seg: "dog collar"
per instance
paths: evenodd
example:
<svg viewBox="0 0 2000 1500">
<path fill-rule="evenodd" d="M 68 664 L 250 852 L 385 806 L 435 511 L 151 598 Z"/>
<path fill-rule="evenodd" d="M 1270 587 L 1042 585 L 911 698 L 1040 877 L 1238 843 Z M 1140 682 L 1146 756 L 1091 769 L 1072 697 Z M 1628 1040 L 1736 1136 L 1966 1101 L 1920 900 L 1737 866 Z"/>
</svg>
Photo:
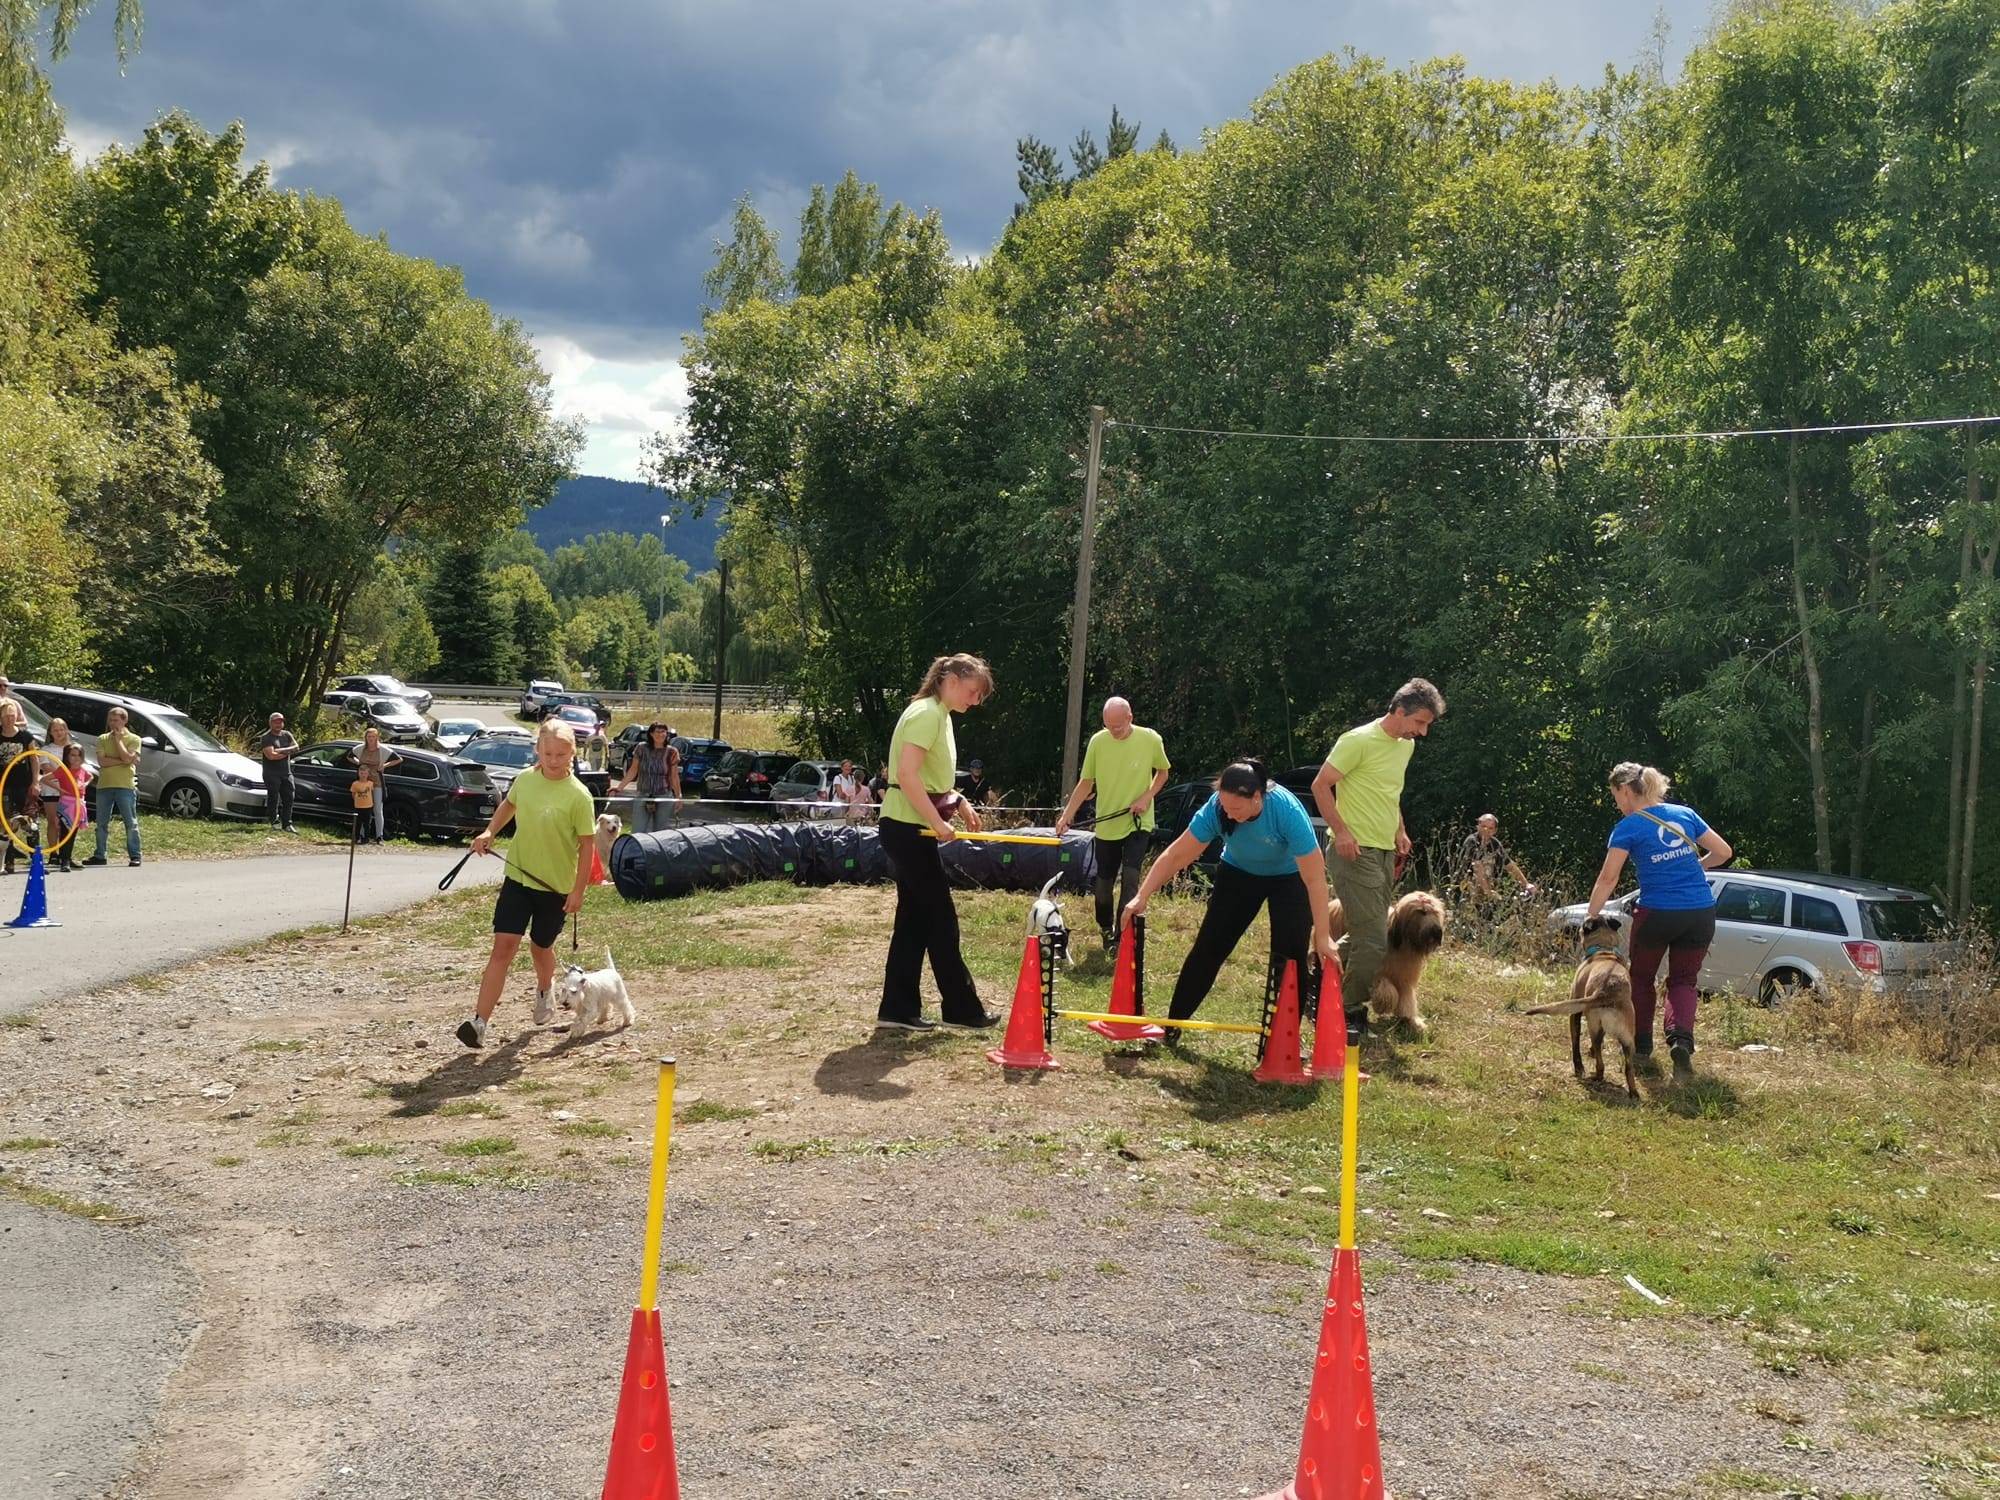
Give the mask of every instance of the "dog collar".
<svg viewBox="0 0 2000 1500">
<path fill-rule="evenodd" d="M 1622 957 L 1616 945 L 1589 945 L 1583 951 L 1583 957 L 1587 958 L 1600 953 L 1607 953 Z"/>
</svg>

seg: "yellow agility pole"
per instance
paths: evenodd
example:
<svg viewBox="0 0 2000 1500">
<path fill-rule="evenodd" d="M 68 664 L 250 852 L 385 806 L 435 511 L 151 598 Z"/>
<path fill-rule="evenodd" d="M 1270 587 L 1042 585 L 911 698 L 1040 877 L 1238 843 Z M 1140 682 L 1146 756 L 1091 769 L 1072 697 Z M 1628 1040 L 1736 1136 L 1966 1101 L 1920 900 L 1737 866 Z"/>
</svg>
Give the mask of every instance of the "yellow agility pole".
<svg viewBox="0 0 2000 1500">
<path fill-rule="evenodd" d="M 1002 833 L 966 832 L 956 832 L 955 841 L 970 841 L 1047 846 L 1060 846 L 1062 841 L 1059 837 Z M 939 836 L 927 827 L 921 831 L 923 836 L 935 839 Z"/>
<path fill-rule="evenodd" d="M 1358 1135 L 1358 1104 L 1360 1074 L 1360 1046 L 1356 1044 L 1348 1046 L 1343 1076 L 1342 1175 L 1338 1249 L 1352 1251 L 1355 1247 Z M 1345 1024 L 1337 1011 L 1332 1024 Z"/>
<path fill-rule="evenodd" d="M 656 1308 L 658 1269 L 663 1231 L 665 1190 L 668 1166 L 676 1060 L 672 1057 L 662 1057 L 660 1062 L 651 1177 L 639 1311 L 650 1312 Z"/>
<path fill-rule="evenodd" d="M 1263 1028 L 1245 1023 L 1226 1023 L 1152 1016 L 1139 1016 L 1065 1010 L 1056 1010 L 1052 1012 L 1055 1017 L 1093 1022 L 1097 1021 L 1124 1024 L 1140 1023 L 1146 1025 L 1201 1031 L 1262 1035 Z"/>
</svg>

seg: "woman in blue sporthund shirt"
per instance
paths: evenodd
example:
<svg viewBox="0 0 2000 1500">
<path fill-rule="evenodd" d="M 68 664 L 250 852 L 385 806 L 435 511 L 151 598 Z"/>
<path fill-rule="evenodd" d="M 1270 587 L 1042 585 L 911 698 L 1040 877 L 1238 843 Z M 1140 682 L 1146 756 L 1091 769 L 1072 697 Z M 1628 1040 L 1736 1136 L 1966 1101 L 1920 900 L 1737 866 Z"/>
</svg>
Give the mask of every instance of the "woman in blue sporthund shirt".
<svg viewBox="0 0 2000 1500">
<path fill-rule="evenodd" d="M 1272 960 L 1294 959 L 1303 967 L 1309 952 L 1318 952 L 1329 973 L 1339 970 L 1328 924 L 1329 903 L 1323 852 L 1304 807 L 1289 790 L 1268 781 L 1262 760 L 1249 758 L 1230 765 L 1218 776 L 1213 794 L 1182 833 L 1155 862 L 1120 919 L 1143 915 L 1149 897 L 1192 863 L 1218 835 L 1226 839 L 1201 927 L 1178 976 L 1169 1011 L 1170 1019 L 1190 1019 L 1211 990 L 1221 968 L 1258 912 L 1269 903 Z"/>
<path fill-rule="evenodd" d="M 1733 848 L 1690 807 L 1665 801 L 1669 779 L 1655 768 L 1624 761 L 1610 771 L 1609 787 L 1622 817 L 1610 835 L 1608 853 L 1590 894 L 1585 921 L 1597 915 L 1616 887 L 1622 867 L 1630 858 L 1639 888 L 1629 940 L 1637 1055 L 1651 1056 L 1658 972 L 1663 958 L 1667 961 L 1666 1036 L 1676 1075 L 1691 1074 L 1697 999 L 1696 980 L 1715 934 L 1714 899 L 1704 872 L 1730 862 Z"/>
</svg>

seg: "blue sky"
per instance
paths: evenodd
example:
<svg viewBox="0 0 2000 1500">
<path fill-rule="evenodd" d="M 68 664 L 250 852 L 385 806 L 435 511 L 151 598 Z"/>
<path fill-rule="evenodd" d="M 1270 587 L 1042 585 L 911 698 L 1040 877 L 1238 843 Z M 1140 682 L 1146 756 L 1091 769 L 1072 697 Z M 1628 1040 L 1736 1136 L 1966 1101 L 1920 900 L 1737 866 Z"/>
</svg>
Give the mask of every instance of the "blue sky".
<svg viewBox="0 0 2000 1500">
<path fill-rule="evenodd" d="M 1185 148 L 1207 127 L 1238 115 L 1280 75 L 1307 59 L 1348 47 L 1398 63 L 1456 53 L 1478 74 L 1585 84 L 1640 57 L 1663 16 L 1672 67 L 1708 22 L 1708 0 L 1668 0 L 1659 7 L 1572 0 L 1106 0 L 1080 5 L 1041 0 L 767 0 L 152 0 L 142 47 L 119 76 L 103 0 L 54 78 L 78 155 L 132 139 L 166 110 L 182 107 L 212 131 L 242 119 L 252 154 L 270 161 L 281 185 L 339 198 L 357 229 L 386 232 L 395 248 L 462 267 L 472 291 L 530 330 L 564 409 L 590 424 L 582 471 L 634 478 L 643 438 L 672 420 L 685 396 L 677 365 L 682 335 L 699 320 L 700 280 L 737 196 L 746 190 L 787 238 L 813 182 L 833 183 L 848 168 L 914 208 L 938 207 L 956 250 L 980 255 L 995 241 L 1016 199 L 1014 141 L 1030 132 L 1061 146 L 1086 126 L 1100 136 L 1113 103 L 1150 138 L 1163 127 Z"/>
</svg>

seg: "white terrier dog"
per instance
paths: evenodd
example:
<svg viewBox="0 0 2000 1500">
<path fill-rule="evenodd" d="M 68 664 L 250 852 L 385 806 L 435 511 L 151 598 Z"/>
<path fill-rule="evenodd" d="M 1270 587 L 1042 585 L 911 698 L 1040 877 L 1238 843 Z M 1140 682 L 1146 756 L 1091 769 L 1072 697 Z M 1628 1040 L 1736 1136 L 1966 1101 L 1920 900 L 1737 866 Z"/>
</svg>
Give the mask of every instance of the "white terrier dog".
<svg viewBox="0 0 2000 1500">
<path fill-rule="evenodd" d="M 609 875 L 612 847 L 623 830 L 619 817 L 613 813 L 607 812 L 597 815 L 595 822 L 595 843 L 599 860 Z"/>
<path fill-rule="evenodd" d="M 564 1002 L 573 1008 L 574 1016 L 569 1035 L 577 1038 L 616 1019 L 617 1029 L 631 1026 L 637 1015 L 624 982 L 608 950 L 606 968 L 587 972 L 580 965 L 568 964 L 556 987 Z"/>
<path fill-rule="evenodd" d="M 1065 967 L 1074 967 L 1074 960 L 1070 952 L 1068 928 L 1060 906 L 1051 893 L 1061 877 L 1057 875 L 1044 885 L 1038 897 L 1031 906 L 1028 921 L 1028 934 L 1038 937 L 1045 936 L 1052 938 L 1055 952 Z"/>
</svg>

